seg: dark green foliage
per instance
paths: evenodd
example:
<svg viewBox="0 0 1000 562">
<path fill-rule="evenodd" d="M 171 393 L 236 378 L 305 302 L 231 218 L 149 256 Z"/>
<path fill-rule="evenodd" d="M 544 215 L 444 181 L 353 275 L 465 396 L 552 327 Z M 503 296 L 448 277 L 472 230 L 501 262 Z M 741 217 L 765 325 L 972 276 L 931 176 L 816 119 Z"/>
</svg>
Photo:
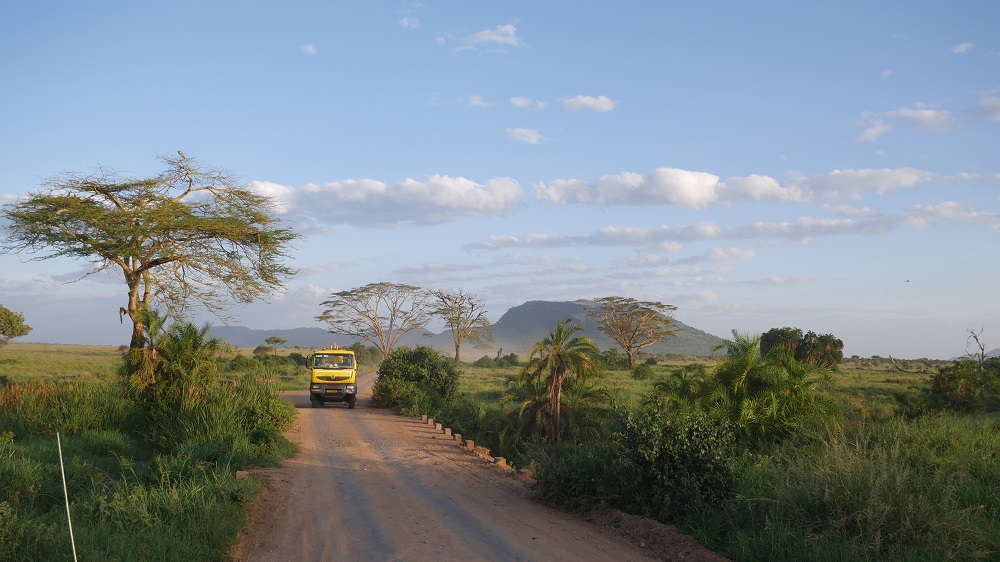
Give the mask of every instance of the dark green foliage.
<svg viewBox="0 0 1000 562">
<path fill-rule="evenodd" d="M 398 394 L 401 387 L 398 382 L 412 383 L 418 387 L 432 390 L 438 397 L 447 399 L 454 395 L 457 388 L 459 374 L 454 361 L 428 346 L 418 346 L 414 348 L 404 347 L 395 349 L 381 364 L 373 387 L 373 398 L 379 405 L 392 406 L 396 405 L 384 400 L 392 394 Z M 393 392 L 387 392 L 391 388 Z"/>
<path fill-rule="evenodd" d="M 612 432 L 609 439 L 597 439 L 574 445 L 561 444 L 538 451 L 536 477 L 542 497 L 553 503 L 575 508 L 597 505 L 608 505 L 637 513 L 651 514 L 663 521 L 675 520 L 689 510 L 705 505 L 716 505 L 730 496 L 733 488 L 733 434 L 727 427 L 697 410 L 677 408 L 663 402 L 649 401 L 635 412 L 617 410 L 611 420 Z"/>
<path fill-rule="evenodd" d="M 843 360 L 843 342 L 831 334 L 818 335 L 811 331 L 803 334 L 801 329 L 785 327 L 771 329 L 760 336 L 761 354 L 783 354 L 791 357 L 800 362 L 824 368 L 836 368 Z"/>
<path fill-rule="evenodd" d="M 290 352 L 287 357 L 293 361 L 297 365 L 303 367 L 309 367 L 308 358 L 297 352 Z"/>
<path fill-rule="evenodd" d="M 654 366 L 658 364 L 658 359 L 654 356 L 650 356 L 643 362 L 648 365 Z"/>
<path fill-rule="evenodd" d="M 356 342 L 347 348 L 354 351 L 356 361 L 359 366 L 372 366 L 376 365 L 381 361 L 382 355 L 376 346 L 366 346 L 360 342 Z"/>
<path fill-rule="evenodd" d="M 498 366 L 498 363 L 496 359 L 487 355 L 485 355 L 473 362 L 473 366 L 479 367 L 490 368 L 494 368 Z"/>
<path fill-rule="evenodd" d="M 632 372 L 632 377 L 637 380 L 643 380 L 648 379 L 652 377 L 654 372 L 652 366 L 646 363 L 636 365 Z"/>
<path fill-rule="evenodd" d="M 836 412 L 835 406 L 820 392 L 830 384 L 830 373 L 811 364 L 800 362 L 784 353 L 761 353 L 760 336 L 742 335 L 734 331 L 734 339 L 725 343 L 727 354 L 703 383 L 704 389 L 688 398 L 697 402 L 702 408 L 731 423 L 743 438 L 755 443 L 786 437 L 804 424 L 822 421 Z"/>
<path fill-rule="evenodd" d="M 618 446 L 610 440 L 605 439 L 578 444 L 564 443 L 537 449 L 534 453 L 535 478 L 538 484 L 537 488 L 542 499 L 549 503 L 575 510 L 604 505 L 624 508 L 626 503 L 642 492 L 633 487 L 635 481 L 629 481 L 622 464 L 614 461 L 619 457 Z"/>
<path fill-rule="evenodd" d="M 12 339 L 26 335 L 31 331 L 31 327 L 24 323 L 24 318 L 23 314 L 14 312 L 0 304 L 0 347 L 7 343 Z"/>
<path fill-rule="evenodd" d="M 518 356 L 511 352 L 510 354 L 503 356 L 498 359 L 485 355 L 473 362 L 473 366 L 479 367 L 494 368 L 514 367 L 520 364 Z"/>
<path fill-rule="evenodd" d="M 601 353 L 600 358 L 600 365 L 603 370 L 625 370 L 629 369 L 629 358 L 616 349 L 612 348 Z"/>
<path fill-rule="evenodd" d="M 960 412 L 979 412 L 987 410 L 994 411 L 1000 409 L 1000 358 L 990 358 L 984 360 L 982 364 L 969 359 L 957 361 L 951 365 L 939 367 L 938 373 L 930 379 L 929 386 L 925 391 L 926 406 L 932 410 L 950 410 Z"/>
<path fill-rule="evenodd" d="M 734 435 L 728 424 L 712 418 L 697 409 L 672 407 L 669 403 L 649 399 L 637 411 L 623 413 L 622 429 L 615 435 L 621 462 L 634 477 L 630 479 L 634 486 L 632 500 L 639 503 L 644 509 L 664 520 L 670 519 L 699 504 L 719 502 L 728 497 L 732 490 L 733 481 L 732 462 Z"/>
</svg>

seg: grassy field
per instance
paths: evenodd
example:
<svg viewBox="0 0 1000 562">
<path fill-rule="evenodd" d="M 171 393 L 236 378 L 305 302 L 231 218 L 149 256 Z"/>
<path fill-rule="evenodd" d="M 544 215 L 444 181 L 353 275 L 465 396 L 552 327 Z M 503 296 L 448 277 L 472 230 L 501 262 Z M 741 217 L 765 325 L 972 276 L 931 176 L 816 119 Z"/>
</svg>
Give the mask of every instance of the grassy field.
<svg viewBox="0 0 1000 562">
<path fill-rule="evenodd" d="M 873 359 L 848 359 L 834 372 L 828 394 L 842 407 L 843 418 L 762 452 L 744 453 L 737 461 L 733 496 L 715 508 L 693 510 L 672 523 L 735 560 L 797 559 L 984 560 L 1000 552 L 1000 442 L 996 415 L 927 415 L 914 418 L 896 415 L 923 395 L 931 376 L 949 361 Z M 54 457 L 51 430 L 61 423 L 69 436 L 71 485 L 80 496 L 78 507 L 98 522 L 79 534 L 90 557 L 114 543 L 118 553 L 176 551 L 175 559 L 217 559 L 242 522 L 241 503 L 257 493 L 251 483 L 234 481 L 233 468 L 287 454 L 272 450 L 258 451 L 252 436 L 216 438 L 217 428 L 243 426 L 229 421 L 205 426 L 202 438 L 178 440 L 164 456 L 135 432 L 133 405 L 122 402 L 119 393 L 102 397 L 115 380 L 121 352 L 115 347 L 28 344 L 12 344 L 0 349 L 0 407 L 12 414 L 0 418 L 0 539 L 0 561 L 6 545 L 15 560 L 42 559 L 66 552 L 62 541 L 45 538 L 64 529 L 57 500 L 61 495 L 50 468 Z M 675 369 L 697 361 L 711 368 L 718 360 L 672 357 L 653 365 L 650 377 L 636 381 L 628 370 L 605 372 L 598 381 L 616 402 L 631 408 Z M 284 389 L 306 388 L 307 369 L 240 349 L 220 359 L 220 377 L 235 376 L 246 366 L 270 366 L 265 384 Z M 496 406 L 508 378 L 517 374 L 520 367 L 484 368 L 464 364 L 459 379 L 459 392 L 483 403 Z M 30 407 L 11 410 L 13 393 L 34 393 Z M 220 530 L 212 537 L 197 536 L 208 526 Z M 179 516 L 190 508 L 210 518 Z M 238 410 L 205 419 L 227 421 Z M 602 475 L 609 469 L 603 456 L 597 466 Z M 71 419 L 56 419 L 69 412 L 79 412 Z M 308 351 L 279 349 L 279 355 Z M 27 382 L 21 389 L 4 382 Z"/>
<path fill-rule="evenodd" d="M 866 416 L 884 417 L 895 413 L 901 400 L 916 399 L 938 365 L 946 365 L 948 361 L 935 361 L 905 362 L 906 371 L 896 370 L 888 360 L 866 360 L 846 360 L 833 375 L 833 385 L 828 391 L 848 412 Z M 709 358 L 680 358 L 666 360 L 653 366 L 653 376 L 643 380 L 634 380 L 628 370 L 604 372 L 600 380 L 602 386 L 619 402 L 626 405 L 634 405 L 643 395 L 648 394 L 656 382 L 665 378 L 675 369 L 693 363 L 704 364 L 710 368 L 718 360 Z M 517 374 L 520 367 L 495 368 L 475 367 L 467 364 L 462 366 L 459 391 L 485 402 L 494 402 L 498 400 L 508 378 Z"/>
</svg>

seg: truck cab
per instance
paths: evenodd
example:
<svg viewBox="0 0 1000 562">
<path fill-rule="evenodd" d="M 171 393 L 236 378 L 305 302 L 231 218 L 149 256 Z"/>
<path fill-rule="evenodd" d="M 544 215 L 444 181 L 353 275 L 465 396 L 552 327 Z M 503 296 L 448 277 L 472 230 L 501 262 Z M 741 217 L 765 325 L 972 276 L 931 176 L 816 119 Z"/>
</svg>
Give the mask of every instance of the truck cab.
<svg viewBox="0 0 1000 562">
<path fill-rule="evenodd" d="M 309 358 L 311 371 L 310 390 L 310 404 L 313 408 L 321 407 L 327 402 L 345 402 L 350 409 L 354 409 L 357 399 L 357 364 L 353 350 L 332 347 L 315 351 Z"/>
</svg>

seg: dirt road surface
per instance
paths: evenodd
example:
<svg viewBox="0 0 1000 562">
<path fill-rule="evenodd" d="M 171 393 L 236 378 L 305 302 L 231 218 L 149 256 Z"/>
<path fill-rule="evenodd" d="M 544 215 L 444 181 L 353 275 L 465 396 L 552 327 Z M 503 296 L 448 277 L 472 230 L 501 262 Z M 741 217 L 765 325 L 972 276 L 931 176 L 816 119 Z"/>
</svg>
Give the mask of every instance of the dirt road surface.
<svg viewBox="0 0 1000 562">
<path fill-rule="evenodd" d="M 355 410 L 336 403 L 312 410 L 306 391 L 286 393 L 300 411 L 296 426 L 287 436 L 300 444 L 300 453 L 279 468 L 260 470 L 270 483 L 253 513 L 252 522 L 230 555 L 239 562 L 317 561 L 435 561 L 678 560 L 725 560 L 665 526 L 619 514 L 603 516 L 603 526 L 581 516 L 552 509 L 530 498 L 528 480 L 464 449 L 431 425 L 370 406 L 370 389 L 374 373 L 359 375 L 359 400 Z"/>
</svg>

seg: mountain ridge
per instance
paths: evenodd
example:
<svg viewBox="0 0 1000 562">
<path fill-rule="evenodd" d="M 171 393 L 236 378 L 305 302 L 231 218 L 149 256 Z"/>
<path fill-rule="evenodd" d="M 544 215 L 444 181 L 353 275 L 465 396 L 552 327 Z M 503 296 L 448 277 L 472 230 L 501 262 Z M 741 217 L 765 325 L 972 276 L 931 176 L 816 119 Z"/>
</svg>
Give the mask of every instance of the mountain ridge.
<svg viewBox="0 0 1000 562">
<path fill-rule="evenodd" d="M 554 329 L 558 321 L 569 319 L 583 328 L 583 334 L 592 338 L 601 350 L 620 348 L 616 342 L 598 330 L 598 323 L 587 315 L 587 308 L 594 305 L 592 300 L 571 301 L 529 301 L 508 310 L 493 326 L 494 340 L 478 346 L 467 343 L 462 348 L 463 360 L 473 360 L 485 355 L 494 355 L 502 349 L 504 354 L 511 353 L 525 354 L 535 342 L 540 341 Z M 239 347 L 254 348 L 265 343 L 266 338 L 274 336 L 285 339 L 287 347 L 319 348 L 334 344 L 346 347 L 359 340 L 353 337 L 332 333 L 324 329 L 307 327 L 288 329 L 264 330 L 237 326 L 212 326 L 210 335 L 227 341 Z M 710 356 L 717 345 L 725 340 L 672 318 L 671 324 L 675 334 L 669 338 L 643 349 L 646 353 L 700 356 Z M 427 345 L 448 354 L 454 354 L 454 344 L 450 329 L 439 333 L 409 333 L 402 336 L 398 345 Z"/>
</svg>

